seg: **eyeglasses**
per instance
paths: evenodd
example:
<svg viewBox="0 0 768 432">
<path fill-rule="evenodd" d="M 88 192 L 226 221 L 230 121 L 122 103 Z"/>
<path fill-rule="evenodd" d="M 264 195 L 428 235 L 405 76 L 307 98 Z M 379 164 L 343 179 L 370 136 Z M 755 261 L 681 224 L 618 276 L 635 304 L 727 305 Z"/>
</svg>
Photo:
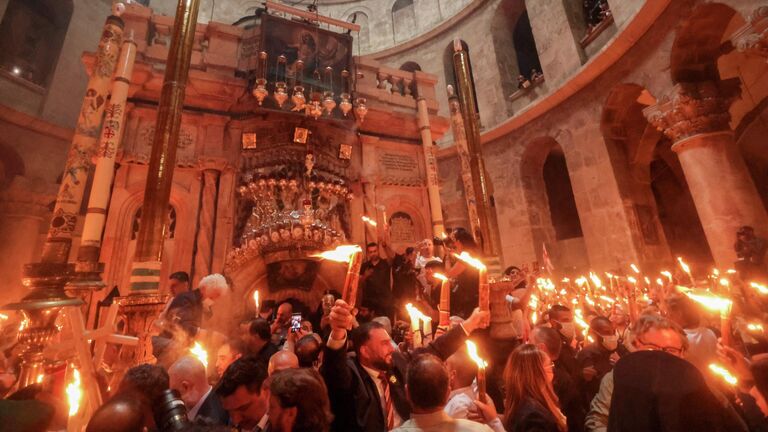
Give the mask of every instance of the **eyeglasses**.
<svg viewBox="0 0 768 432">
<path fill-rule="evenodd" d="M 664 346 L 660 346 L 652 343 L 646 342 L 638 337 L 637 342 L 647 347 L 646 350 L 652 350 L 661 351 L 677 356 L 681 356 L 684 352 L 684 348 L 680 347 Z"/>
</svg>

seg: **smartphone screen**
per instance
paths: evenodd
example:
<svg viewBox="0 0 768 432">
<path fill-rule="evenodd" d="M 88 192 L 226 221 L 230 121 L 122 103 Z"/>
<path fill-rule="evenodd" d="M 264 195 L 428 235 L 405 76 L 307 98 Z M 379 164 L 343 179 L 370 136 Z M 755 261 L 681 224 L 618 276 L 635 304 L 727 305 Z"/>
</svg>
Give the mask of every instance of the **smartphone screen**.
<svg viewBox="0 0 768 432">
<path fill-rule="evenodd" d="M 301 325 L 302 317 L 300 313 L 293 313 L 291 317 L 291 332 L 295 333 L 296 332 L 301 328 Z"/>
</svg>

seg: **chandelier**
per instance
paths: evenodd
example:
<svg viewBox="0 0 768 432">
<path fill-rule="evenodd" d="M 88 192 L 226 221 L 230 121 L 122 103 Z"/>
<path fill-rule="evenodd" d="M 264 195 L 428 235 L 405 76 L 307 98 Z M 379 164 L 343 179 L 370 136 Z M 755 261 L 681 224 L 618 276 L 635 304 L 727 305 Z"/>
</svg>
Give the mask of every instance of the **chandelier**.
<svg viewBox="0 0 768 432">
<path fill-rule="evenodd" d="M 270 96 L 270 87 L 272 88 L 271 97 L 279 109 L 288 109 L 292 112 L 302 112 L 316 120 L 323 116 L 330 117 L 338 110 L 346 119 L 351 111 L 359 123 L 363 122 L 368 111 L 366 98 L 360 97 L 355 98 L 353 103 L 352 89 L 355 85 L 356 81 L 361 75 L 357 73 L 354 81 L 352 75 L 346 68 L 337 74 L 331 66 L 325 67 L 322 71 L 317 69 L 312 72 L 312 80 L 306 87 L 303 81 L 305 73 L 303 60 L 297 60 L 293 65 L 294 71 L 289 78 L 287 58 L 282 54 L 277 57 L 275 65 L 274 83 L 270 83 L 267 77 L 268 63 L 268 52 L 262 51 L 258 55 L 258 60 L 254 84 L 251 92 L 260 107 Z M 341 91 L 338 97 L 335 92 L 337 88 Z M 286 104 L 290 98 L 290 104 Z"/>
</svg>

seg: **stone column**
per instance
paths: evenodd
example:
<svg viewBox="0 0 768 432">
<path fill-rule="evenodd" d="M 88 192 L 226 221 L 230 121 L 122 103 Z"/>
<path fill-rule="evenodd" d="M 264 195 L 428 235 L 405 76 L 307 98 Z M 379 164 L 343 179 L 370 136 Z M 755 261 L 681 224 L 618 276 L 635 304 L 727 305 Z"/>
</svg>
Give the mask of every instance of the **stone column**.
<svg viewBox="0 0 768 432">
<path fill-rule="evenodd" d="M 202 181 L 202 187 L 194 261 L 194 272 L 191 283 L 195 284 L 203 277 L 210 274 L 211 270 L 215 228 L 216 224 L 216 209 L 218 190 L 218 182 L 220 170 L 209 167 L 204 167 L 201 173 Z"/>
<path fill-rule="evenodd" d="M 127 108 L 126 103 L 136 52 L 136 44 L 131 40 L 126 40 L 123 44 L 112 88 L 110 101 L 106 111 L 106 117 L 102 128 L 93 180 L 76 265 L 77 279 L 67 287 L 75 290 L 93 287 L 104 287 L 99 274 L 103 271 L 103 264 L 99 265 L 102 236 L 106 220 L 107 209 L 110 198 L 114 171 L 115 159 L 124 125 Z"/>
<path fill-rule="evenodd" d="M 740 52 L 748 53 L 768 58 L 768 6 L 762 6 L 755 10 L 749 17 L 746 23 L 731 35 L 730 40 L 734 47 Z"/>
<path fill-rule="evenodd" d="M 768 216 L 744 161 L 739 153 L 729 124 L 730 120 L 729 107 L 739 94 L 739 83 L 737 78 L 725 81 L 715 82 L 679 83 L 674 86 L 671 96 L 656 105 L 645 108 L 644 113 L 650 122 L 665 133 L 674 142 L 672 149 L 677 153 L 715 261 L 716 266 L 723 268 L 731 267 L 737 258 L 733 247 L 736 232 L 740 226 L 751 225 L 764 237 L 768 232 Z"/>
<path fill-rule="evenodd" d="M 42 261 L 47 262 L 64 263 L 68 261 L 72 238 L 77 222 L 89 173 L 93 166 L 92 159 L 96 154 L 96 146 L 103 113 L 109 99 L 109 93 L 112 76 L 115 71 L 121 44 L 124 24 L 121 18 L 115 15 L 120 13 L 116 8 L 115 13 L 107 18 L 98 47 L 93 71 L 88 82 L 86 93 L 80 112 L 69 152 L 46 241 L 43 250 Z"/>
<path fill-rule="evenodd" d="M 420 95 L 417 100 L 418 120 L 425 160 L 427 181 L 427 191 L 430 204 L 432 229 L 432 235 L 436 237 L 441 237 L 445 231 L 440 198 L 435 150 L 433 143 L 428 111 L 427 106 L 427 100 Z"/>
</svg>

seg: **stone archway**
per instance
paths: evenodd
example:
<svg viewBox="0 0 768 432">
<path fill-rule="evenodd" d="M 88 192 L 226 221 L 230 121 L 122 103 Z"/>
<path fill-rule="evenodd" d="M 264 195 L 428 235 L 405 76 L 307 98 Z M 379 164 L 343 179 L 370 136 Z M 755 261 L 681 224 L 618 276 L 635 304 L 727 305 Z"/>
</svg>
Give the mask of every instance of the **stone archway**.
<svg viewBox="0 0 768 432">
<path fill-rule="evenodd" d="M 552 137 L 542 137 L 531 142 L 526 148 L 521 160 L 521 179 L 534 246 L 537 256 L 541 256 L 542 246 L 546 245 L 549 256 L 556 268 L 566 271 L 585 268 L 589 265 L 585 241 L 569 175 L 566 158 L 561 145 Z"/>
</svg>

